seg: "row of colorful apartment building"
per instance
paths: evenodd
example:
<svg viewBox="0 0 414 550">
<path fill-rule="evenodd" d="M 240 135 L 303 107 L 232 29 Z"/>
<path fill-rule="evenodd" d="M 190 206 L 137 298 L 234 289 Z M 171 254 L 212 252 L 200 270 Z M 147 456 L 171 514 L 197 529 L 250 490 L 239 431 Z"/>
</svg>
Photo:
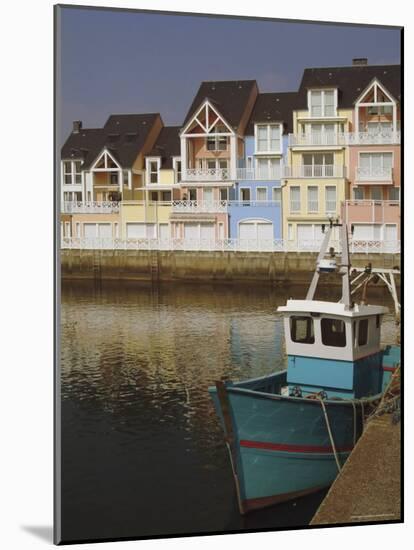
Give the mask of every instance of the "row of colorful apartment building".
<svg viewBox="0 0 414 550">
<path fill-rule="evenodd" d="M 330 218 L 339 219 L 352 227 L 353 240 L 398 242 L 400 237 L 400 65 L 368 65 L 367 59 L 356 59 L 349 67 L 305 68 L 298 92 L 261 93 L 255 80 L 202 82 L 181 126 L 165 126 L 159 113 L 110 115 L 103 128 L 87 129 L 77 120 L 61 151 L 61 234 L 63 238 L 173 239 L 219 241 L 228 239 L 251 240 L 283 239 L 288 242 L 319 242 L 322 237 L 321 227 Z"/>
</svg>

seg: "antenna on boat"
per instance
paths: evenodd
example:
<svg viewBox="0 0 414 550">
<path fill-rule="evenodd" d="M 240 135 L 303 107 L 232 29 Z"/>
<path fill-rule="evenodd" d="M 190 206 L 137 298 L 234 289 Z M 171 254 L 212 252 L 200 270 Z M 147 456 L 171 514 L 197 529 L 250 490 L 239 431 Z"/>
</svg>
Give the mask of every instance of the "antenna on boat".
<svg viewBox="0 0 414 550">
<path fill-rule="evenodd" d="M 322 231 L 325 235 L 317 258 L 315 271 L 306 296 L 306 300 L 313 300 L 319 280 L 320 273 L 330 273 L 338 271 L 342 276 L 342 297 L 340 301 L 345 305 L 345 309 L 350 309 L 352 306 L 350 291 L 350 285 L 349 274 L 351 265 L 350 264 L 348 240 L 348 233 L 346 224 L 341 224 L 329 217 L 329 226 L 325 234 L 325 224 L 322 224 Z M 341 255 L 340 265 L 338 270 L 335 254 L 333 247 L 328 248 L 332 233 L 335 227 L 340 227 Z M 328 258 L 324 257 L 328 254 Z"/>
</svg>

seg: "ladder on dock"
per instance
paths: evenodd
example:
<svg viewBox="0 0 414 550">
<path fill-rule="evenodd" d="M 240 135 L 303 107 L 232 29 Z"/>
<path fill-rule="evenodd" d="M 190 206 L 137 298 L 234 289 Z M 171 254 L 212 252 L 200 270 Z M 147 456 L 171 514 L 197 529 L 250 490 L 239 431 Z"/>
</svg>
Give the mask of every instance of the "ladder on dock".
<svg viewBox="0 0 414 550">
<path fill-rule="evenodd" d="M 357 291 L 361 289 L 363 294 L 362 299 L 364 302 L 367 287 L 370 282 L 375 282 L 380 279 L 384 282 L 390 293 L 394 302 L 394 306 L 396 318 L 399 319 L 401 307 L 398 297 L 395 280 L 395 275 L 400 275 L 400 272 L 398 268 L 387 269 L 385 268 L 372 268 L 370 264 L 364 268 L 352 267 L 350 284 L 351 286 L 351 295 L 354 295 Z"/>
<path fill-rule="evenodd" d="M 150 269 L 151 281 L 158 281 L 159 277 L 159 262 L 158 251 L 154 250 L 151 251 L 150 262 Z"/>
</svg>

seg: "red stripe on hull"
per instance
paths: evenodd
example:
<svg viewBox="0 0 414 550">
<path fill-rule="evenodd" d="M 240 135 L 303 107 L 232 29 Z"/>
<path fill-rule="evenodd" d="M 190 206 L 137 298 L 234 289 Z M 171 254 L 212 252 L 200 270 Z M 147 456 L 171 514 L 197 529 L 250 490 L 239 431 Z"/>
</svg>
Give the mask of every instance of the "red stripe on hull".
<svg viewBox="0 0 414 550">
<path fill-rule="evenodd" d="M 396 367 L 385 367 L 384 365 L 383 369 L 384 371 L 388 371 L 393 372 L 396 370 Z"/>
<path fill-rule="evenodd" d="M 302 445 L 286 444 L 278 443 L 262 442 L 246 440 L 240 440 L 240 447 L 262 449 L 280 451 L 296 453 L 333 453 L 331 446 Z M 336 452 L 350 452 L 352 449 L 352 447 L 338 447 Z"/>
</svg>

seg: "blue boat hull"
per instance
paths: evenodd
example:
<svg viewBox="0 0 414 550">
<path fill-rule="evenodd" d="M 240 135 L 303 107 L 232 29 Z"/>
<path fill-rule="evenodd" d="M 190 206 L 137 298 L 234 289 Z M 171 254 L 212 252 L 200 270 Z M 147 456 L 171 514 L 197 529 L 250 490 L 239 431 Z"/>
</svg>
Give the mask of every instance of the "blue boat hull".
<svg viewBox="0 0 414 550">
<path fill-rule="evenodd" d="M 378 404 L 382 394 L 357 400 L 335 399 L 324 399 L 322 407 L 321 400 L 280 395 L 281 389 L 287 382 L 287 370 L 266 377 L 237 383 L 220 382 L 209 390 L 224 431 L 236 485 L 240 511 L 243 513 L 308 494 L 329 486 L 333 482 L 361 434 L 363 429 L 364 416 Z M 386 367 L 384 379 L 388 379 L 394 367 Z M 330 428 L 333 440 L 333 446 L 329 433 Z"/>
</svg>

